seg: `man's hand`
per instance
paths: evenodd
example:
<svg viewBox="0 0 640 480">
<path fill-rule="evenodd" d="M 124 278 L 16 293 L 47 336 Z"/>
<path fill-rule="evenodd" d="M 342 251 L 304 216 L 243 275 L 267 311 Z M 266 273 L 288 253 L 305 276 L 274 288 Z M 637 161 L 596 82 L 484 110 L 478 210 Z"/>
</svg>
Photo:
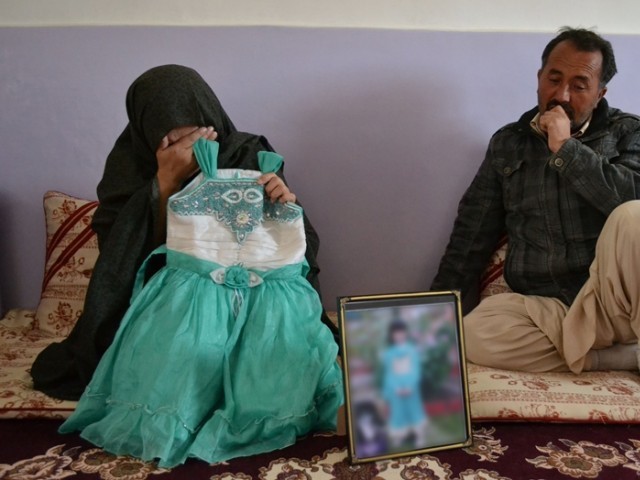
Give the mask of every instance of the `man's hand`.
<svg viewBox="0 0 640 480">
<path fill-rule="evenodd" d="M 292 193 L 282 179 L 274 173 L 268 173 L 261 176 L 257 181 L 259 185 L 264 185 L 264 190 L 270 199 L 272 203 L 278 202 L 283 203 L 296 201 L 296 195 Z"/>
<path fill-rule="evenodd" d="M 179 129 L 173 130 L 163 138 L 156 152 L 156 156 L 158 164 L 158 170 L 157 174 L 159 190 L 163 193 L 172 193 L 178 190 L 181 186 L 183 182 L 198 171 L 198 166 L 193 154 L 193 146 L 198 139 L 203 138 L 214 141 L 217 137 L 217 132 L 211 127 L 190 128 L 185 129 Z M 181 130 L 185 134 L 180 137 L 175 139 L 175 132 Z"/>
<path fill-rule="evenodd" d="M 541 130 L 547 134 L 549 148 L 553 153 L 557 153 L 567 140 L 571 138 L 571 120 L 561 106 L 557 104 L 557 106 L 545 112 L 540 118 L 539 124 Z"/>
</svg>

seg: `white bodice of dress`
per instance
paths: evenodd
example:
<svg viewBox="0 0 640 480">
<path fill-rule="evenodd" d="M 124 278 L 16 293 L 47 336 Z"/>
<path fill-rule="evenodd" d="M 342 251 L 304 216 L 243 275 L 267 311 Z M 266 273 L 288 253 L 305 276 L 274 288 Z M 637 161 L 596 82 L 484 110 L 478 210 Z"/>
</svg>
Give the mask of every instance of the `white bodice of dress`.
<svg viewBox="0 0 640 480">
<path fill-rule="evenodd" d="M 167 212 L 167 248 L 201 259 L 217 263 L 224 267 L 236 265 L 264 271 L 302 262 L 305 254 L 306 246 L 302 209 L 296 204 L 273 204 L 264 195 L 263 187 L 255 181 L 262 173 L 253 170 L 219 169 L 215 179 L 208 179 L 201 173 L 181 191 L 170 197 Z"/>
</svg>

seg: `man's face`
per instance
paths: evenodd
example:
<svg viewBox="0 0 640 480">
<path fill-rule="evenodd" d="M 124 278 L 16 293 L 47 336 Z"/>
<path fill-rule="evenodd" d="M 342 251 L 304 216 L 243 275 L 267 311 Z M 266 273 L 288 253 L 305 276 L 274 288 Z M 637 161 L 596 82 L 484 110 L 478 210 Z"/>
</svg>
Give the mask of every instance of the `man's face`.
<svg viewBox="0 0 640 480">
<path fill-rule="evenodd" d="M 538 73 L 538 106 L 541 114 L 559 105 L 563 108 L 571 121 L 571 129 L 574 133 L 587 121 L 600 100 L 606 92 L 606 88 L 600 86 L 600 79 L 602 68 L 602 55 L 600 51 L 590 52 L 578 51 L 570 41 L 563 41 L 558 44 L 549 55 L 546 65 Z"/>
</svg>

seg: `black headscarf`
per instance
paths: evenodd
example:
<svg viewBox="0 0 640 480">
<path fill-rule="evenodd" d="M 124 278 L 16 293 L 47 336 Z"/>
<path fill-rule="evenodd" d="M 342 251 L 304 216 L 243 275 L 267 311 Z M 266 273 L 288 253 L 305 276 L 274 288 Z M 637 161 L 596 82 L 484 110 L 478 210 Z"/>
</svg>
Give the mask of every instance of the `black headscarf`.
<svg viewBox="0 0 640 480">
<path fill-rule="evenodd" d="M 100 206 L 94 217 L 93 226 L 98 235 L 101 248 L 123 208 L 142 189 L 149 186 L 157 171 L 156 151 L 163 137 L 172 129 L 184 126 L 213 126 L 218 134 L 217 140 L 220 145 L 218 161 L 219 168 L 234 168 L 257 169 L 257 153 L 262 150 L 273 150 L 264 137 L 237 131 L 210 87 L 194 69 L 176 65 L 168 65 L 151 69 L 136 79 L 127 92 L 126 104 L 129 123 L 118 139 L 107 160 L 103 177 L 97 189 Z"/>
<path fill-rule="evenodd" d="M 100 204 L 94 215 L 92 226 L 98 236 L 100 251 L 87 292 L 83 313 L 67 339 L 50 345 L 36 358 L 31 371 L 35 388 L 57 398 L 76 399 L 82 394 L 103 354 L 110 345 L 128 307 L 136 272 L 154 247 L 154 233 L 158 215 L 158 192 L 155 177 L 157 170 L 156 151 L 163 137 L 172 129 L 184 126 L 213 126 L 218 134 L 219 149 L 218 168 L 258 169 L 257 152 L 272 149 L 265 137 L 237 131 L 212 90 L 198 73 L 192 69 L 175 64 L 150 69 L 134 81 L 127 93 L 126 105 L 129 122 L 117 140 L 107 159 L 103 177 L 96 190 Z M 305 216 L 307 247 L 306 257 L 311 269 L 307 278 L 319 293 L 317 254 L 320 239 Z M 323 314 L 323 322 L 332 327 L 327 317 Z M 282 170 L 277 174 L 284 179 Z"/>
</svg>

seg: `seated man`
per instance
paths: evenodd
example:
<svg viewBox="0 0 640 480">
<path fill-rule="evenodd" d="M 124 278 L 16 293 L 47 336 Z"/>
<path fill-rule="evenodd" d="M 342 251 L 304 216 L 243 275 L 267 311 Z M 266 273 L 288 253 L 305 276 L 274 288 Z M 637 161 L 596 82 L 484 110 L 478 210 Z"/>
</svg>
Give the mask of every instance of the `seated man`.
<svg viewBox="0 0 640 480">
<path fill-rule="evenodd" d="M 484 162 L 461 200 L 453 231 L 432 288 L 461 289 L 464 295 L 476 283 L 500 236 L 506 231 L 509 243 L 504 272 L 507 283 L 515 293 L 500 294 L 486 299 L 464 319 L 467 356 L 471 362 L 498 368 L 536 372 L 620 369 L 638 370 L 637 347 L 640 330 L 640 200 L 640 152 L 640 118 L 608 106 L 604 98 L 608 83 L 617 71 L 611 44 L 590 30 L 565 28 L 544 49 L 538 77 L 538 106 L 499 130 L 491 139 Z"/>
</svg>

